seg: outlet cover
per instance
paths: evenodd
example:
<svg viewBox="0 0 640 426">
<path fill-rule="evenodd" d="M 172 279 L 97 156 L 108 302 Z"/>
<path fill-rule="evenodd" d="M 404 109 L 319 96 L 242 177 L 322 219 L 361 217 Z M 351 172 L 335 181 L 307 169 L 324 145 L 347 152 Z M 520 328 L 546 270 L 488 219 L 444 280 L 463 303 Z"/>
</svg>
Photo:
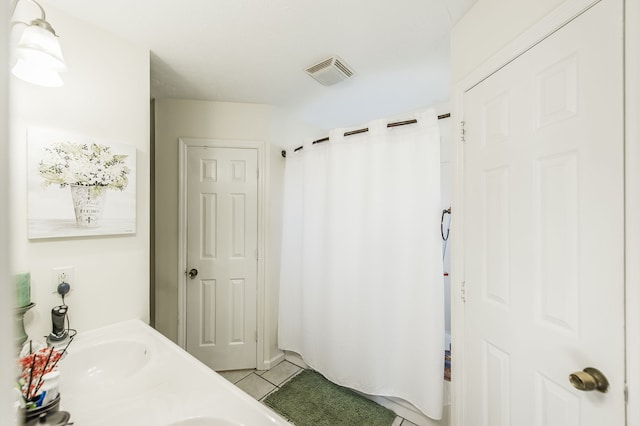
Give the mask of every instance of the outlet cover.
<svg viewBox="0 0 640 426">
<path fill-rule="evenodd" d="M 52 273 L 52 279 L 53 289 L 54 293 L 58 293 L 59 285 L 62 283 L 67 283 L 70 289 L 74 283 L 74 266 L 65 266 L 63 267 L 59 267 L 53 268 Z"/>
</svg>

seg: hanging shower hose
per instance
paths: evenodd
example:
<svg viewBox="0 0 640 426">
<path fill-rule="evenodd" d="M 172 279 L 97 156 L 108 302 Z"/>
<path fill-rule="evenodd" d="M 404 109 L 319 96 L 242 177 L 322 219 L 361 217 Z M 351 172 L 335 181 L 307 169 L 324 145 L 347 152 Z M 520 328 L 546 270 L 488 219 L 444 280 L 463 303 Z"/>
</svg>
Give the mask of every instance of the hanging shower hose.
<svg viewBox="0 0 640 426">
<path fill-rule="evenodd" d="M 446 235 L 445 236 L 444 229 L 444 222 L 445 214 L 447 214 L 451 215 L 451 207 L 447 208 L 449 209 L 443 209 L 441 219 L 441 234 L 443 241 L 443 263 L 445 258 L 448 238 L 449 238 L 450 226 L 450 222 L 448 223 L 446 231 Z"/>
</svg>

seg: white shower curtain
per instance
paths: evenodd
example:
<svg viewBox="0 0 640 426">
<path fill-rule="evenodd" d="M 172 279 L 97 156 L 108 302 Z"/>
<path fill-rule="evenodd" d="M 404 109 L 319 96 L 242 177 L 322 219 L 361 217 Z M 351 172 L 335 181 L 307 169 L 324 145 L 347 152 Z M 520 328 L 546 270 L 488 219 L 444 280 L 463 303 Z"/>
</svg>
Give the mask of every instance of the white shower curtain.
<svg viewBox="0 0 640 426">
<path fill-rule="evenodd" d="M 443 395 L 444 309 L 442 253 L 440 230 L 440 154 L 438 125 L 435 113 L 430 111 L 417 115 L 418 124 L 387 128 L 385 120 L 369 123 L 367 133 L 344 137 L 342 128 L 330 132 L 330 141 L 314 145 L 308 144 L 298 153 L 290 152 L 286 161 L 278 339 L 280 348 L 300 354 L 306 363 L 335 383 L 374 395 L 399 397 L 411 403 L 426 415 L 435 419 L 441 418 Z"/>
</svg>

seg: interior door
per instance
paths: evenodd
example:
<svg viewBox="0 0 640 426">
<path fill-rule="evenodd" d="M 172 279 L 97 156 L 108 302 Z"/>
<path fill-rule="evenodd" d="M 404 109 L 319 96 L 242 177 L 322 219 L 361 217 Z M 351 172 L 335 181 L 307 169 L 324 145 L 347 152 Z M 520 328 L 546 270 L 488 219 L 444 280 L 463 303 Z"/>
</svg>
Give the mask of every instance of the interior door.
<svg viewBox="0 0 640 426">
<path fill-rule="evenodd" d="M 464 396 L 464 424 L 468 426 L 524 426 L 528 425 L 581 426 L 621 425 L 625 424 L 623 229 L 623 86 L 622 1 L 603 0 L 464 94 L 464 275 L 466 295 L 465 311 Z M 596 372 L 583 373 L 585 367 L 597 368 L 609 380 L 608 392 L 578 390 L 568 379 L 573 372 L 582 372 L 571 379 L 576 386 L 589 385 Z"/>
<path fill-rule="evenodd" d="M 256 318 L 257 267 L 257 188 L 258 180 L 257 149 L 218 148 L 189 146 L 187 150 L 187 272 L 186 295 L 187 303 L 186 322 L 186 345 L 187 351 L 215 370 L 256 368 L 257 331 Z"/>
</svg>

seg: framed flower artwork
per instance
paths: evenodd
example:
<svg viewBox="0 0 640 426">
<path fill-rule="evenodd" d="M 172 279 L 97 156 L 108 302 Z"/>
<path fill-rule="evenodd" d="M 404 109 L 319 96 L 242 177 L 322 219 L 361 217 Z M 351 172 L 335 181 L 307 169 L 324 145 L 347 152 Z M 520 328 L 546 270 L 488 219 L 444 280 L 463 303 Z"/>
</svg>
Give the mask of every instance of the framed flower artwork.
<svg viewBox="0 0 640 426">
<path fill-rule="evenodd" d="M 136 233 L 136 149 L 130 145 L 32 127 L 28 132 L 28 235 L 30 239 L 72 237 Z"/>
</svg>

